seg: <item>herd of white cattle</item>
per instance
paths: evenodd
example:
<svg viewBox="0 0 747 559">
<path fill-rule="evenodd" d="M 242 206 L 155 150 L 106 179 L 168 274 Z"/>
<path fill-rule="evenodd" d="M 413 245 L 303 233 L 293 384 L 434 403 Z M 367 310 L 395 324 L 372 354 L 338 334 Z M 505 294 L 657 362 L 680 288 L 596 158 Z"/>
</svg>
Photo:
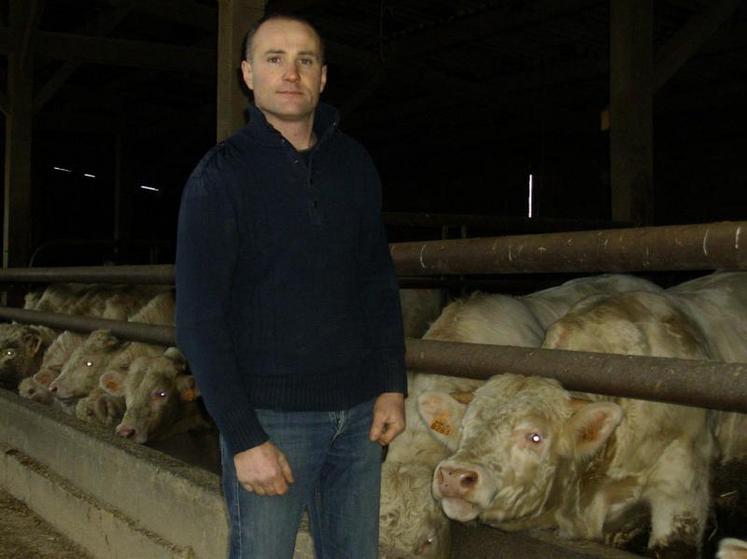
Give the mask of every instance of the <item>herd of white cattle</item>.
<svg viewBox="0 0 747 559">
<path fill-rule="evenodd" d="M 190 430 L 212 428 L 198 400 L 199 394 L 183 357 L 177 349 L 119 339 L 106 330 L 97 330 L 85 336 L 71 331 L 60 332 L 43 326 L 15 324 L 0 324 L 0 385 L 17 389 L 22 397 L 56 407 L 82 420 L 114 427 L 117 434 L 140 443 L 164 438 Z M 54 284 L 40 293 L 27 294 L 24 309 L 129 321 L 143 324 L 173 326 L 175 305 L 173 290 L 166 286 L 120 286 L 69 284 Z"/>
<path fill-rule="evenodd" d="M 676 405 L 566 391 L 557 381 L 498 371 L 487 381 L 417 372 L 410 373 L 406 431 L 391 444 L 382 471 L 381 530 L 382 558 L 450 556 L 450 520 L 477 521 L 506 530 L 551 529 L 565 537 L 595 540 L 622 547 L 645 532 L 652 555 L 698 556 L 709 511 L 709 473 L 713 465 L 747 458 L 747 416 Z M 403 293 L 406 332 L 415 335 L 423 317 L 436 317 L 423 335 L 425 339 L 528 347 L 747 363 L 747 272 L 718 272 L 665 290 L 646 280 L 626 275 L 594 275 L 521 297 L 480 293 L 449 303 L 437 316 L 433 298 Z M 189 430 L 213 428 L 198 401 L 199 391 L 178 349 L 121 340 L 102 330 L 83 335 L 16 323 L 0 325 L 0 386 L 18 390 L 20 396 L 60 408 L 84 421 L 111 426 L 118 435 L 143 443 Z M 168 287 L 56 284 L 27 297 L 24 308 L 174 326 L 174 292 Z M 740 542 L 724 541 L 719 557 L 736 557 Z"/>
</svg>

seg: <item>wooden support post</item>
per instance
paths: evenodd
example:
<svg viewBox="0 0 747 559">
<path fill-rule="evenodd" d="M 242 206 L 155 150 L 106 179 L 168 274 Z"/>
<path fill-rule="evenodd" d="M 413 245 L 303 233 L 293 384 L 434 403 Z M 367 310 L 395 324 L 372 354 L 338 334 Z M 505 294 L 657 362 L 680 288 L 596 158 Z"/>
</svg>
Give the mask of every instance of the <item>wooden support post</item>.
<svg viewBox="0 0 747 559">
<path fill-rule="evenodd" d="M 246 123 L 245 112 L 248 102 L 241 79 L 240 62 L 243 58 L 243 40 L 250 26 L 264 15 L 266 0 L 218 0 L 219 14 L 217 92 L 217 121 L 216 132 L 218 141 L 223 140 Z"/>
<path fill-rule="evenodd" d="M 654 209 L 653 156 L 653 0 L 610 0 L 610 143 L 612 219 L 618 221 L 628 221 L 638 225 L 653 224 Z"/>
<path fill-rule="evenodd" d="M 31 45 L 35 13 L 38 13 L 38 2 L 10 1 L 9 17 L 12 39 L 8 62 L 8 114 L 6 124 L 4 191 L 3 263 L 3 267 L 16 266 L 26 266 L 31 252 L 31 163 L 33 71 L 33 49 Z"/>
</svg>

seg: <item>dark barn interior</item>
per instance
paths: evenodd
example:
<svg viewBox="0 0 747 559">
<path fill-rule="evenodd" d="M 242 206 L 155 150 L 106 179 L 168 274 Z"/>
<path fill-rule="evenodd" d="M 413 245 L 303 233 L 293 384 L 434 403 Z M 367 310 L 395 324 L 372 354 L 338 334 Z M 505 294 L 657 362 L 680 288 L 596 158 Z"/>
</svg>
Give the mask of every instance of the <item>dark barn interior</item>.
<svg viewBox="0 0 747 559">
<path fill-rule="evenodd" d="M 267 3 L 267 11 L 296 11 L 317 24 L 327 42 L 329 83 L 323 99 L 342 110 L 342 128 L 363 142 L 376 160 L 384 183 L 386 211 L 476 214 L 515 218 L 527 217 L 529 176 L 533 181 L 533 218 L 557 218 L 573 221 L 630 221 L 611 215 L 610 132 L 609 128 L 610 80 L 610 2 L 604 0 L 432 2 L 412 1 L 280 0 Z M 212 0 L 27 0 L 19 34 L 12 34 L 8 1 L 0 9 L 0 51 L 7 55 L 17 40 L 27 51 L 26 69 L 31 68 L 33 138 L 31 144 L 31 252 L 42 246 L 33 264 L 56 264 L 74 257 L 92 265 L 108 259 L 118 262 L 170 261 L 180 191 L 193 165 L 216 140 L 216 53 L 219 2 Z M 658 0 L 653 3 L 653 188 L 642 223 L 660 225 L 738 219 L 747 208 L 747 175 L 742 165 L 747 117 L 747 7 L 736 1 Z M 47 246 L 60 240 L 131 241 L 128 256 L 79 245 L 72 251 Z M 9 84 L 8 55 L 0 58 L 3 83 Z M 7 90 L 2 103 L 9 106 L 14 92 Z"/>
<path fill-rule="evenodd" d="M 721 0 L 267 0 L 265 10 L 300 14 L 316 25 L 325 40 L 329 80 L 322 99 L 342 111 L 341 128 L 367 146 L 381 174 L 390 241 L 742 220 L 747 212 L 747 1 Z M 221 11 L 235 4 L 262 6 L 262 1 L 236 0 L 0 0 L 0 99 L 5 196 L 4 267 L 98 266 L 104 264 L 172 264 L 180 195 L 188 175 L 204 153 L 226 133 L 225 116 L 232 105 L 221 98 L 221 80 L 238 76 L 238 58 L 219 69 Z M 462 278 L 445 282 L 458 295 L 474 288 L 523 294 L 579 274 L 560 273 Z M 741 514 L 722 519 L 718 534 L 745 536 L 743 516 L 744 477 L 743 470 L 722 472 L 713 491 Z M 699 273 L 678 271 L 643 274 L 666 287 Z"/>
</svg>

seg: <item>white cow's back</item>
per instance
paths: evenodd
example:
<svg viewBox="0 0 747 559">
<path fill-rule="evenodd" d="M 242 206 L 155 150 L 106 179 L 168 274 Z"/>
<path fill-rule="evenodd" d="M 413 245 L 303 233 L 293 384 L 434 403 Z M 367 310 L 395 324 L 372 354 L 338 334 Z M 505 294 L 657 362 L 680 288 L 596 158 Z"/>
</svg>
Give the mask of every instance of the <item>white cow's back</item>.
<svg viewBox="0 0 747 559">
<path fill-rule="evenodd" d="M 718 361 L 747 363 L 747 272 L 718 272 L 692 280 L 668 289 L 667 293 L 674 299 L 691 320 L 697 324 L 704 333 L 708 343 L 711 358 Z M 715 433 L 720 450 L 720 461 L 724 463 L 734 460 L 744 460 L 747 456 L 747 415 L 733 412 L 715 412 Z"/>
<path fill-rule="evenodd" d="M 600 275 L 578 278 L 566 282 L 558 286 L 553 287 L 527 295 L 520 299 L 528 306 L 544 331 L 553 323 L 564 316 L 577 302 L 587 297 L 595 295 L 608 295 L 631 291 L 662 292 L 661 288 L 647 280 L 633 276 L 618 274 L 604 274 Z"/>
</svg>

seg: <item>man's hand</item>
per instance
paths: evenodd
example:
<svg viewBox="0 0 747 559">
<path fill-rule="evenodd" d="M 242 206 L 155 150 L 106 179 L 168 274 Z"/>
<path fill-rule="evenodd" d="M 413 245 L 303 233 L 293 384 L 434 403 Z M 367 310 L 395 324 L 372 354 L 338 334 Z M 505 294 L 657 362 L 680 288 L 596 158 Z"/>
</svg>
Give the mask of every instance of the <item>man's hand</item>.
<svg viewBox="0 0 747 559">
<path fill-rule="evenodd" d="M 369 440 L 378 442 L 382 447 L 388 444 L 405 429 L 405 418 L 404 395 L 401 393 L 390 392 L 379 395 L 374 405 L 373 420 L 369 435 Z"/>
<path fill-rule="evenodd" d="M 288 484 L 294 483 L 292 472 L 285 456 L 272 442 L 267 441 L 260 445 L 234 455 L 234 463 L 238 480 L 247 491 L 263 496 L 282 495 L 288 491 Z"/>
</svg>

